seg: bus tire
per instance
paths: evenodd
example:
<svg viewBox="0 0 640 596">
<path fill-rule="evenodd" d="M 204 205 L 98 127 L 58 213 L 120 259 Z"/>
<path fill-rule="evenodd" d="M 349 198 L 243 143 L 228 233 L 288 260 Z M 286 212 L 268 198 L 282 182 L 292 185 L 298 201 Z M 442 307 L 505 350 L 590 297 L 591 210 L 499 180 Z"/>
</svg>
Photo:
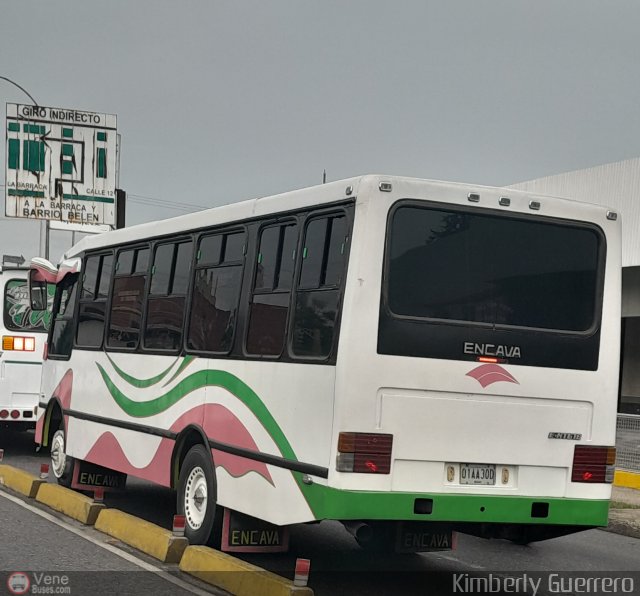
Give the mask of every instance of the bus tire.
<svg viewBox="0 0 640 596">
<path fill-rule="evenodd" d="M 185 516 L 185 535 L 192 545 L 213 544 L 216 540 L 214 533 L 214 523 L 216 519 L 216 488 L 214 467 L 210 451 L 202 445 L 194 445 L 187 453 L 180 469 L 177 499 L 177 513 Z"/>
<path fill-rule="evenodd" d="M 63 425 L 56 431 L 51 439 L 50 447 L 51 453 L 51 468 L 54 476 L 59 484 L 65 487 L 69 488 L 71 484 L 74 465 L 74 459 L 66 454 L 66 445 L 65 434 Z"/>
</svg>

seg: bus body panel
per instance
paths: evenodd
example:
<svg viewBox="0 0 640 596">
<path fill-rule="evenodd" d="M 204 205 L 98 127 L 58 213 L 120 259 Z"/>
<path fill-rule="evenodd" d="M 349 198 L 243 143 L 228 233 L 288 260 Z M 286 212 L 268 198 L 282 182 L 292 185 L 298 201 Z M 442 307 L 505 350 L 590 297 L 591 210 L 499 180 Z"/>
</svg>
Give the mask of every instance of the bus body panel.
<svg viewBox="0 0 640 596">
<path fill-rule="evenodd" d="M 211 440 L 278 457 L 293 457 L 300 462 L 327 468 L 333 411 L 332 399 L 335 368 L 327 366 L 273 364 L 269 373 L 260 362 L 225 361 L 196 358 L 185 366 L 185 358 L 172 356 L 156 357 L 152 365 L 144 355 L 75 350 L 69 361 L 48 361 L 48 370 L 57 372 L 45 375 L 42 393 L 57 397 L 57 380 L 72 370 L 73 390 L 65 408 L 82 414 L 85 419 L 70 415 L 67 420 L 68 439 L 66 447 L 68 455 L 170 487 L 171 460 L 175 439 L 149 434 L 148 429 L 160 429 L 176 436 L 190 424 L 201 428 Z M 310 521 L 314 518 L 290 471 L 279 467 L 232 455 L 213 448 L 212 455 L 216 469 L 220 504 L 278 524 Z M 249 389 L 262 406 L 243 402 Z M 146 387 L 134 386 L 164 373 L 162 378 Z M 227 374 L 229 383 L 214 376 L 221 371 Z M 171 405 L 158 403 L 164 396 L 171 396 Z M 121 428 L 111 425 L 114 420 L 134 428 Z M 281 508 L 285 498 L 289 506 Z"/>
</svg>

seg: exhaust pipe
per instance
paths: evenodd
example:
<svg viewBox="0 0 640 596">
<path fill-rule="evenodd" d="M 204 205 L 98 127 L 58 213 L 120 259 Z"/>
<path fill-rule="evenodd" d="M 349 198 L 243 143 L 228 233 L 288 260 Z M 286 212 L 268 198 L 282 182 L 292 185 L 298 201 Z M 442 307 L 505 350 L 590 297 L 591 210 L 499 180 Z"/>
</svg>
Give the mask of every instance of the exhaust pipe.
<svg viewBox="0 0 640 596">
<path fill-rule="evenodd" d="M 359 521 L 345 521 L 347 522 L 342 522 L 346 530 L 355 538 L 359 545 L 363 546 L 371 542 L 374 536 L 374 530 L 372 526 L 367 523 Z"/>
</svg>

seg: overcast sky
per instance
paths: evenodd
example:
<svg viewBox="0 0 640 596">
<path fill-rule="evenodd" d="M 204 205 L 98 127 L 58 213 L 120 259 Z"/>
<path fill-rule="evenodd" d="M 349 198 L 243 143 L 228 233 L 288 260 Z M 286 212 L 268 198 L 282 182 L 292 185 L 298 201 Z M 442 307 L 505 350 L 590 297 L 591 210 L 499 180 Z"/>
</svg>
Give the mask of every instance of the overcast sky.
<svg viewBox="0 0 640 596">
<path fill-rule="evenodd" d="M 82 0 L 46 2 L 4 0 L 0 13 L 0 73 L 25 87 L 41 105 L 117 114 L 122 143 L 120 184 L 130 195 L 127 217 L 130 224 L 181 214 L 194 205 L 213 206 L 321 183 L 324 168 L 330 181 L 370 172 L 501 185 L 640 156 L 640 78 L 638 74 L 640 7 L 638 0 L 451 0 L 235 1 Z M 39 224 L 0 218 L 0 254 L 38 254 Z M 29 103 L 24 93 L 0 79 L 0 103 Z M 0 186 L 5 184 L 5 144 L 1 148 Z M 52 259 L 57 258 L 63 236 L 56 236 Z"/>
</svg>

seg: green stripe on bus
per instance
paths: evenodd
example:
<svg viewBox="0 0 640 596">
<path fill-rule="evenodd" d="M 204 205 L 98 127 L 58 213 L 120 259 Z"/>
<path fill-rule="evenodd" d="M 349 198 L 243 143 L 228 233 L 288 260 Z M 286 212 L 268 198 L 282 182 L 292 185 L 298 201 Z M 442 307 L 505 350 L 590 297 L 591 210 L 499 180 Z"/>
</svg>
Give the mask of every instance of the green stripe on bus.
<svg viewBox="0 0 640 596">
<path fill-rule="evenodd" d="M 4 363 L 7 364 L 17 364 L 34 365 L 41 366 L 42 362 L 25 361 L 21 361 L 5 360 Z"/>
<path fill-rule="evenodd" d="M 172 377 L 163 384 L 163 387 L 168 385 L 176 379 L 185 369 L 189 364 L 195 360 L 195 356 L 186 355 L 182 362 Z"/>
<path fill-rule="evenodd" d="M 179 357 L 165 370 L 152 378 L 146 379 L 139 379 L 127 373 L 119 367 L 107 353 L 106 355 L 109 361 L 118 375 L 129 384 L 138 388 L 147 388 L 160 382 L 171 370 L 180 359 Z M 176 379 L 186 368 L 190 364 L 195 360 L 195 356 L 188 355 L 183 358 L 183 360 L 175 372 L 162 386 L 166 386 Z"/>
<path fill-rule="evenodd" d="M 146 379 L 139 379 L 130 375 L 117 366 L 111 357 L 107 353 L 106 355 L 109 361 L 118 375 L 129 384 L 137 388 L 147 388 L 160 382 L 171 370 L 180 358 L 176 358 L 167 369 L 152 378 Z"/>
<path fill-rule="evenodd" d="M 605 500 L 506 496 L 502 496 L 403 493 L 392 492 L 344 491 L 316 484 L 306 485 L 301 482 L 302 474 L 294 473 L 300 480 L 299 485 L 316 519 L 331 519 L 348 520 L 352 519 L 409 520 L 448 522 L 472 522 L 596 526 L 607 526 L 609 502 Z M 417 498 L 433 500 L 432 514 L 414 514 L 414 505 Z M 549 503 L 548 517 L 540 518 L 531 516 L 532 503 Z"/>
<path fill-rule="evenodd" d="M 174 387 L 159 397 L 146 401 L 136 401 L 129 398 L 120 391 L 111 380 L 105 370 L 100 364 L 96 363 L 104 382 L 113 398 L 121 409 L 128 415 L 136 418 L 149 417 L 164 412 L 192 392 L 205 387 L 220 387 L 226 390 L 247 406 L 269 434 L 284 458 L 294 461 L 298 461 L 296 455 L 283 432 L 265 405 L 253 390 L 236 376 L 225 371 L 215 370 L 203 370 L 195 372 L 181 381 Z"/>
</svg>

